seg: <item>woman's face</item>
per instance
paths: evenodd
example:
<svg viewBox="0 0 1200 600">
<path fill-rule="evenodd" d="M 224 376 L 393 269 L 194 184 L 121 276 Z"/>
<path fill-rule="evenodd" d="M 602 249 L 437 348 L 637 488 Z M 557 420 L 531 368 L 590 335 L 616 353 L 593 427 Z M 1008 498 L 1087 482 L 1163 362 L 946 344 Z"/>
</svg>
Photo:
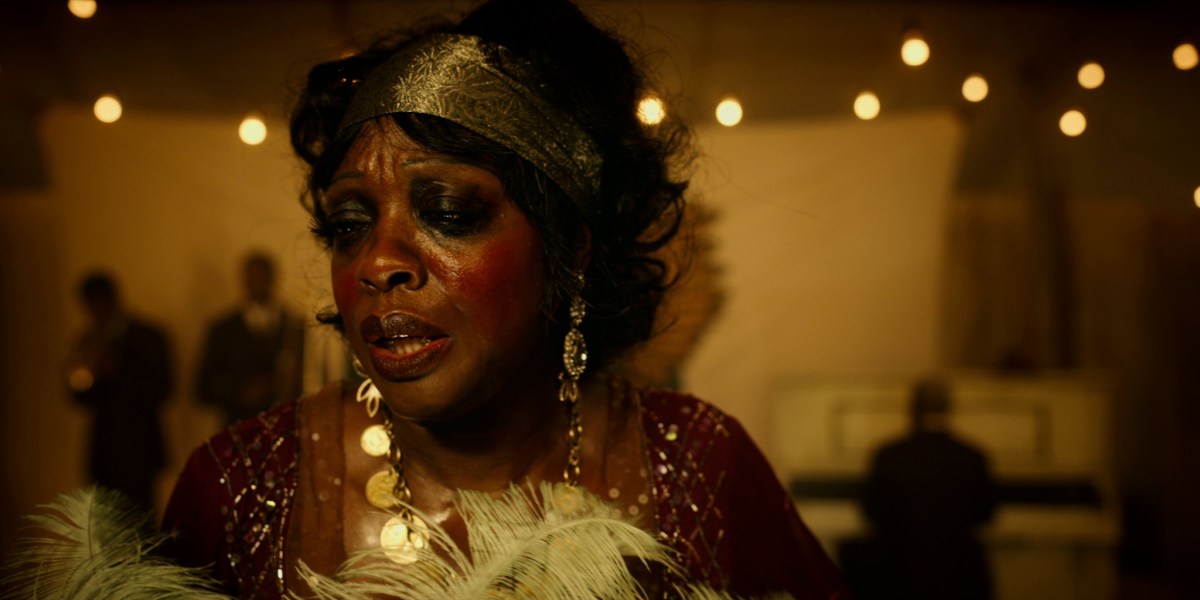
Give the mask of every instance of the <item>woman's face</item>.
<svg viewBox="0 0 1200 600">
<path fill-rule="evenodd" d="M 508 390 L 515 390 L 553 367 L 543 346 L 541 309 L 544 285 L 541 242 L 537 231 L 510 198 L 495 173 L 459 158 L 431 151 L 415 143 L 387 117 L 366 125 L 335 173 L 321 201 L 330 226 L 332 284 L 349 343 L 391 408 L 400 416 L 417 419 L 445 419 L 462 414 Z"/>
</svg>

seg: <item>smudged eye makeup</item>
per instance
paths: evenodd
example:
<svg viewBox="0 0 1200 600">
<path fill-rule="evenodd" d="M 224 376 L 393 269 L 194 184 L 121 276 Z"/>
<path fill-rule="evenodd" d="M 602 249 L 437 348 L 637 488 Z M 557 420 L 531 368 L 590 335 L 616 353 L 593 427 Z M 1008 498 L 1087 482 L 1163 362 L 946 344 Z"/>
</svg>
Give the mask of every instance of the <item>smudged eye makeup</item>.
<svg viewBox="0 0 1200 600">
<path fill-rule="evenodd" d="M 484 200 L 478 187 L 473 185 L 453 186 L 429 180 L 418 179 L 413 181 L 411 198 L 418 218 L 422 225 L 438 235 L 451 238 L 467 237 L 485 230 L 490 222 L 492 214 L 491 204 Z"/>
<path fill-rule="evenodd" d="M 375 212 L 373 206 L 357 198 L 339 198 L 329 203 L 329 207 L 315 215 L 311 230 L 327 247 L 337 251 L 343 251 L 366 237 L 369 233 L 375 221 Z"/>
<path fill-rule="evenodd" d="M 448 183 L 439 179 L 417 177 L 408 181 L 408 202 L 418 225 L 434 236 L 449 239 L 467 238 L 486 230 L 493 219 L 496 204 L 488 200 L 488 193 L 473 183 Z M 361 195 L 356 189 L 338 194 L 332 194 L 324 205 L 324 210 L 315 215 L 311 230 L 327 247 L 339 252 L 348 250 L 369 235 L 378 217 L 379 209 L 375 200 Z"/>
</svg>

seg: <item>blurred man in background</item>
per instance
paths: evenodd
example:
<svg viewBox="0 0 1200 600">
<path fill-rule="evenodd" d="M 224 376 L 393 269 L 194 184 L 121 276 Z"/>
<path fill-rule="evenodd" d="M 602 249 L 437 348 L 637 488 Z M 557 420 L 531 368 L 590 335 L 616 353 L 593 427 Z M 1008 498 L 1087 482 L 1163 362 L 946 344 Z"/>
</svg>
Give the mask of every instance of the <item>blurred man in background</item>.
<svg viewBox="0 0 1200 600">
<path fill-rule="evenodd" d="M 226 424 L 254 416 L 279 401 L 294 399 L 301 391 L 304 327 L 303 320 L 285 308 L 275 294 L 276 274 L 274 262 L 268 254 L 252 253 L 244 261 L 242 271 L 244 298 L 240 304 L 217 319 L 210 327 L 202 354 L 202 360 L 197 382 L 197 391 L 200 401 L 222 410 Z"/>
<path fill-rule="evenodd" d="M 93 416 L 88 457 L 89 475 L 94 483 L 123 493 L 147 510 L 154 506 L 152 499 L 155 477 L 166 462 L 159 410 L 171 392 L 172 376 L 167 338 L 159 328 L 134 317 L 123 310 L 115 281 L 110 275 L 97 272 L 85 277 L 80 286 L 80 296 L 88 317 L 88 324 L 77 340 L 67 366 L 67 383 L 76 401 L 89 409 Z"/>
<path fill-rule="evenodd" d="M 854 593 L 862 600 L 891 599 L 925 599 L 986 600 L 992 597 L 990 570 L 984 548 L 977 538 L 977 529 L 991 519 L 995 504 L 995 491 L 985 455 L 953 435 L 948 428 L 952 394 L 944 382 L 930 378 L 916 383 L 911 396 L 911 434 L 880 449 L 874 459 L 862 498 L 863 510 L 874 531 L 865 557 L 870 564 L 863 564 Z"/>
</svg>

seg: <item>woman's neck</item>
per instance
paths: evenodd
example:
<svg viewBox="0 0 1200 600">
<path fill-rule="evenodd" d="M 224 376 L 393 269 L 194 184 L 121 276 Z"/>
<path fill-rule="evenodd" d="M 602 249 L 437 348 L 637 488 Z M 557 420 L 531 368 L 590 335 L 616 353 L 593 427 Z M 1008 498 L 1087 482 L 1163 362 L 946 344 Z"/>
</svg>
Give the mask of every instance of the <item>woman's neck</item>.
<svg viewBox="0 0 1200 600">
<path fill-rule="evenodd" d="M 460 418 L 422 421 L 397 419 L 394 424 L 396 440 L 404 456 L 404 470 L 411 484 L 433 484 L 446 490 L 471 489 L 494 492 L 506 489 L 510 482 L 545 479 L 546 475 L 562 468 L 559 464 L 566 456 L 565 434 L 567 425 L 567 407 L 557 400 L 557 383 L 549 376 L 526 380 L 521 389 L 507 389 Z"/>
</svg>

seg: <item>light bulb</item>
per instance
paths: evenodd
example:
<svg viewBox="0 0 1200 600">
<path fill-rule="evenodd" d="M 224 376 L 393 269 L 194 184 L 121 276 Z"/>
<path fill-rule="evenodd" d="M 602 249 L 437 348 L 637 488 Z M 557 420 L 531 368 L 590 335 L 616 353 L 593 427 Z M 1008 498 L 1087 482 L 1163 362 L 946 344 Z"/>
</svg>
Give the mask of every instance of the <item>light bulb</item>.
<svg viewBox="0 0 1200 600">
<path fill-rule="evenodd" d="M 926 63 L 930 56 L 930 48 L 919 32 L 910 32 L 906 37 L 902 45 L 901 52 L 902 61 L 907 65 L 912 66 L 920 66 Z"/>
<path fill-rule="evenodd" d="M 659 98 L 652 96 L 647 96 L 639 102 L 637 113 L 639 120 L 646 125 L 658 125 L 665 117 L 665 107 L 663 103 Z"/>
<path fill-rule="evenodd" d="M 876 118 L 880 112 L 881 108 L 880 101 L 876 95 L 868 91 L 864 91 L 857 96 L 854 103 L 854 112 L 861 120 L 870 120 Z"/>
<path fill-rule="evenodd" d="M 1189 70 L 1195 68 L 1200 61 L 1200 56 L 1195 45 L 1188 43 L 1182 43 L 1173 50 L 1173 61 L 1176 67 L 1181 70 Z"/>
<path fill-rule="evenodd" d="M 1105 77 L 1104 69 L 1097 62 L 1090 62 L 1083 65 L 1079 70 L 1077 76 L 1078 81 L 1081 86 L 1086 89 L 1095 89 L 1099 87 L 1103 84 Z"/>
<path fill-rule="evenodd" d="M 1070 137 L 1076 137 L 1082 134 L 1086 129 L 1087 124 L 1086 119 L 1082 112 L 1076 109 L 1072 109 L 1065 112 L 1060 119 L 1059 124 L 1060 130 L 1066 135 Z"/>
<path fill-rule="evenodd" d="M 978 74 L 971 74 L 964 82 L 962 86 L 962 94 L 965 99 L 971 102 L 979 102 L 985 99 L 989 91 L 988 83 L 984 77 Z"/>
<path fill-rule="evenodd" d="M 111 95 L 103 95 L 95 101 L 93 108 L 93 113 L 98 120 L 104 123 L 113 123 L 120 119 L 123 113 L 122 105 L 116 97 Z"/>
<path fill-rule="evenodd" d="M 257 145 L 262 143 L 265 139 L 267 135 L 267 129 L 265 124 L 259 116 L 252 114 L 245 117 L 239 126 L 238 133 L 241 140 L 248 145 Z"/>
<path fill-rule="evenodd" d="M 97 4 L 96 0 L 69 0 L 67 3 L 68 10 L 75 16 L 81 19 L 89 19 L 94 15 L 97 9 Z"/>
<path fill-rule="evenodd" d="M 743 110 L 739 101 L 733 98 L 728 98 L 721 101 L 718 105 L 715 112 L 718 122 L 723 125 L 729 127 L 737 125 L 743 119 Z"/>
</svg>

